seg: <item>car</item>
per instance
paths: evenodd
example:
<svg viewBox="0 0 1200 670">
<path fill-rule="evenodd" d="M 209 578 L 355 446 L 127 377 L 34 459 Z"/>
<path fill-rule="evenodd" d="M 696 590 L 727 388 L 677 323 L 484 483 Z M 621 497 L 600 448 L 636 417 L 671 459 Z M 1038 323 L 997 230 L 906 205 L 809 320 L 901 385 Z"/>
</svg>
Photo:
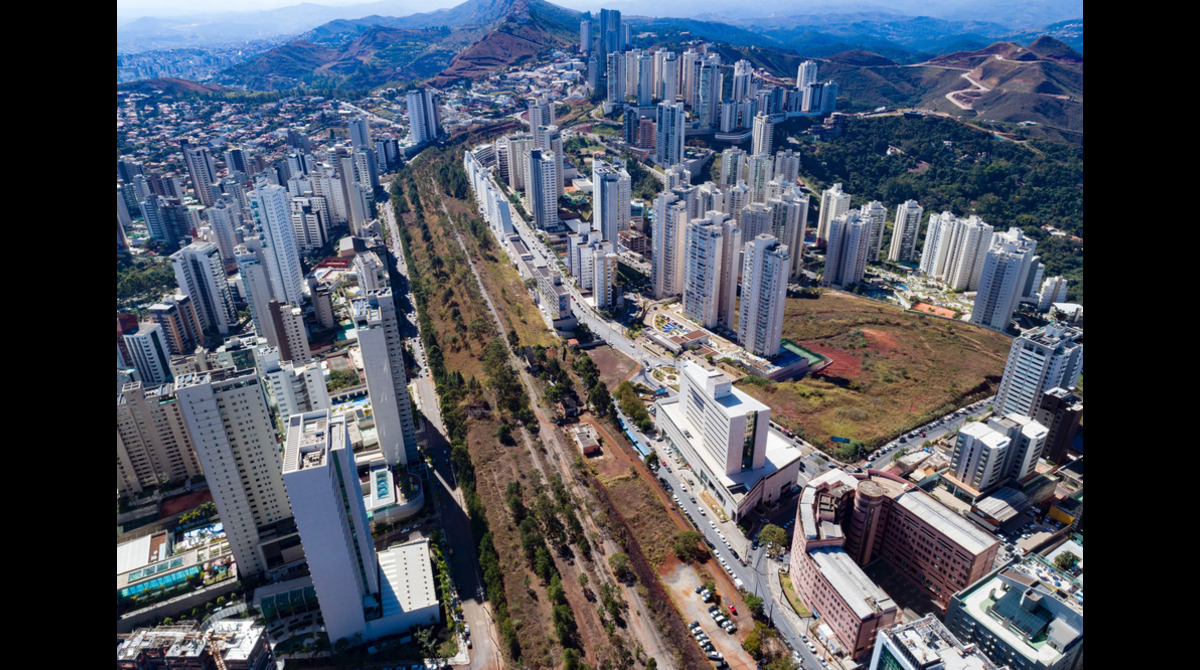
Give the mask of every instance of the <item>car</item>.
<svg viewBox="0 0 1200 670">
<path fill-rule="evenodd" d="M 715 612 L 720 611 L 719 610 L 718 606 L 714 605 L 712 605 L 708 608 L 708 612 L 711 614 Z"/>
<path fill-rule="evenodd" d="M 737 611 L 733 603 L 729 603 L 731 604 L 728 604 L 728 609 L 735 615 L 737 615 Z"/>
<path fill-rule="evenodd" d="M 706 513 L 703 507 L 699 507 L 698 510 L 699 514 L 703 516 L 706 516 Z"/>
<path fill-rule="evenodd" d="M 464 625 L 464 631 L 463 633 L 465 637 L 470 637 L 470 626 L 468 625 Z"/>
<path fill-rule="evenodd" d="M 752 543 L 751 547 L 752 551 L 754 551 L 758 549 L 760 545 L 757 539 L 755 539 Z"/>
<path fill-rule="evenodd" d="M 696 594 L 700 594 L 703 590 L 703 586 L 702 585 L 696 587 L 695 592 Z"/>
<path fill-rule="evenodd" d="M 692 621 L 689 625 L 689 629 L 699 629 L 700 625 L 699 621 Z"/>
</svg>

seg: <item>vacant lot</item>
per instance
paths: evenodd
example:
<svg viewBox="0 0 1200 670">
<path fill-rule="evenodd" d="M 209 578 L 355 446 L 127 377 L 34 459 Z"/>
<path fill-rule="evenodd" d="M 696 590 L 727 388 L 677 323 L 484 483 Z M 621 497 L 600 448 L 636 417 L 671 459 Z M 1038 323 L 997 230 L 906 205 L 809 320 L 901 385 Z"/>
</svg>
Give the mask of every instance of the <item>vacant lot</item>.
<svg viewBox="0 0 1200 670">
<path fill-rule="evenodd" d="M 586 351 L 588 355 L 592 358 L 600 373 L 600 380 L 612 391 L 632 373 L 638 364 L 626 355 L 608 345 Z"/>
<path fill-rule="evenodd" d="M 813 377 L 794 382 L 755 384 L 740 380 L 739 387 L 771 406 L 773 418 L 792 429 L 821 449 L 829 449 L 831 435 L 859 440 L 871 448 L 933 417 L 996 391 L 1011 342 L 1007 336 L 968 324 L 929 317 L 873 301 L 839 293 L 824 293 L 817 299 L 788 299 L 783 336 L 832 359 L 834 363 Z"/>
</svg>

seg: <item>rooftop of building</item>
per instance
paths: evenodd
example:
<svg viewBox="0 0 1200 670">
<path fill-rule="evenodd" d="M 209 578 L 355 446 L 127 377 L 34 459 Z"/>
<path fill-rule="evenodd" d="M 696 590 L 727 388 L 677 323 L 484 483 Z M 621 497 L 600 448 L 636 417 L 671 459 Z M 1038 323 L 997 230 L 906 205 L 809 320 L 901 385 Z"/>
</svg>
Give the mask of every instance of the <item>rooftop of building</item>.
<svg viewBox="0 0 1200 670">
<path fill-rule="evenodd" d="M 896 497 L 896 502 L 920 518 L 944 536 L 973 554 L 980 554 L 998 543 L 998 539 L 980 529 L 966 519 L 920 490 L 910 490 Z"/>
<path fill-rule="evenodd" d="M 437 598 L 435 590 L 429 553 L 429 543 L 427 539 L 418 539 L 404 544 L 396 545 L 378 553 L 378 562 L 383 579 L 381 585 L 382 617 L 414 611 L 437 605 Z"/>
<path fill-rule="evenodd" d="M 667 416 L 692 444 L 692 450 L 703 460 L 709 471 L 716 475 L 719 483 L 738 505 L 759 482 L 790 466 L 801 458 L 801 452 L 791 441 L 772 431 L 767 431 L 765 443 L 765 459 L 763 467 L 739 471 L 732 475 L 725 474 L 725 464 L 718 463 L 709 451 L 699 444 L 700 430 L 689 421 L 679 400 L 679 395 L 668 399 L 658 401 L 659 417 Z M 742 391 L 734 389 L 738 394 Z"/>
<path fill-rule="evenodd" d="M 1045 667 L 1052 665 L 1063 655 L 1060 649 L 1082 635 L 1083 617 L 1083 592 L 1082 583 L 1066 575 L 1040 556 L 1032 554 L 998 570 L 958 595 L 968 613 L 993 635 L 1022 656 Z"/>
<path fill-rule="evenodd" d="M 945 626 L 930 614 L 921 619 L 882 631 L 880 635 L 885 636 L 915 663 L 915 667 L 932 667 L 940 661 L 942 670 L 996 670 L 997 666 L 973 645 L 962 645 Z"/>
<path fill-rule="evenodd" d="M 874 614 L 896 609 L 896 605 L 889 595 L 873 582 L 841 547 L 821 547 L 808 552 L 822 575 L 851 609 L 858 618 L 864 619 Z"/>
</svg>

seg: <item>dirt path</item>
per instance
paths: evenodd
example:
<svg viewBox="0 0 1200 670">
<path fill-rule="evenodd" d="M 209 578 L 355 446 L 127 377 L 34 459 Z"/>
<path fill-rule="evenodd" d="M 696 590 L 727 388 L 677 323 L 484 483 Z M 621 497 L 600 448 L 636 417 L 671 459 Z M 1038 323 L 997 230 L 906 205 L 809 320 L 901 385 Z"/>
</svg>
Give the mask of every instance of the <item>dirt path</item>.
<svg viewBox="0 0 1200 670">
<path fill-rule="evenodd" d="M 502 339 L 531 400 L 531 406 L 538 421 L 538 436 L 543 445 L 551 445 L 550 449 L 543 451 L 544 447 L 534 444 L 527 430 L 523 428 L 520 432 L 534 465 L 547 482 L 547 465 L 553 465 L 576 499 L 587 501 L 586 490 L 581 490 L 575 480 L 570 460 L 565 455 L 569 453 L 554 426 L 546 417 L 531 377 L 506 340 Z M 588 593 L 578 586 L 578 575 L 580 571 L 590 572 L 589 581 L 598 586 L 602 580 L 611 581 L 611 576 L 602 576 L 596 568 L 600 561 L 593 561 L 591 566 L 585 566 L 582 560 L 571 561 L 555 555 L 555 562 L 563 581 L 564 592 L 576 615 L 577 628 L 589 661 L 596 662 L 595 651 L 608 647 L 608 639 L 590 605 Z M 623 587 L 626 601 L 632 604 L 628 621 L 636 645 L 661 662 L 671 658 L 668 648 L 658 634 L 657 628 L 650 622 L 644 603 L 633 587 Z M 482 281 L 470 252 L 457 229 L 452 226 L 455 237 L 463 251 L 489 311 L 500 333 L 505 331 L 502 321 Z M 591 526 L 599 537 L 605 537 L 606 553 L 620 550 L 615 543 L 599 530 L 585 513 L 581 522 Z M 441 208 L 450 222 L 450 215 L 443 201 Z M 545 457 L 550 463 L 543 463 L 541 456 Z"/>
</svg>

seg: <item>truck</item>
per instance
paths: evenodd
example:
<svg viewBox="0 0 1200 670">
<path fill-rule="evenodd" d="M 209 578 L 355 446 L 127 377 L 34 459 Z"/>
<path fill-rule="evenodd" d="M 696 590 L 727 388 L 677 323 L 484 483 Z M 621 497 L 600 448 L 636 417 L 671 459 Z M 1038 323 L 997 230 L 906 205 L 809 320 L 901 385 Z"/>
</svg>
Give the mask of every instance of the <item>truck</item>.
<svg viewBox="0 0 1200 670">
<path fill-rule="evenodd" d="M 745 585 L 743 581 L 739 578 L 735 577 L 734 582 L 736 587 L 741 591 L 745 591 Z"/>
</svg>

